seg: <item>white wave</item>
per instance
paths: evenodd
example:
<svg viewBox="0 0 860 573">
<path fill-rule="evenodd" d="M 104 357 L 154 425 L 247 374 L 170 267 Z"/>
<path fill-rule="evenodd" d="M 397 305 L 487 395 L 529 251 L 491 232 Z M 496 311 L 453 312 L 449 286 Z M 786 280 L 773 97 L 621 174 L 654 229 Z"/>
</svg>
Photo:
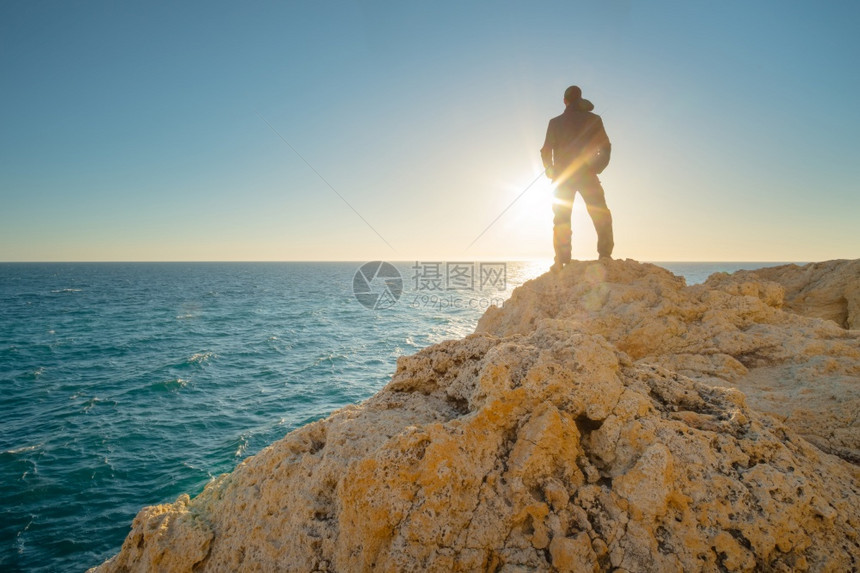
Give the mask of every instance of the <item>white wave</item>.
<svg viewBox="0 0 860 573">
<path fill-rule="evenodd" d="M 187 362 L 194 364 L 201 364 L 207 361 L 212 358 L 216 358 L 218 356 L 212 352 L 206 352 L 204 353 L 196 353 L 189 357 Z"/>
<path fill-rule="evenodd" d="M 4 454 L 9 454 L 14 455 L 36 450 L 42 446 L 42 443 L 39 444 L 12 449 L 1 452 Z"/>
</svg>

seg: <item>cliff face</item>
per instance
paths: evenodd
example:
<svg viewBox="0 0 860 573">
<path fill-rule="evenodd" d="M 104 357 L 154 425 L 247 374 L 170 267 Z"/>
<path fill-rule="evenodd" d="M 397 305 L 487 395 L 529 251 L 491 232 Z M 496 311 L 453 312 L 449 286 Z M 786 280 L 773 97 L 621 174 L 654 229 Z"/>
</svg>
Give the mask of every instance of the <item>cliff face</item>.
<svg viewBox="0 0 860 573">
<path fill-rule="evenodd" d="M 856 464 L 860 335 L 831 321 L 785 312 L 786 288 L 763 277 L 718 277 L 692 288 L 663 269 L 630 261 L 573 264 L 559 274 L 545 275 L 519 288 L 504 309 L 489 310 L 471 337 L 439 344 L 400 360 L 391 382 L 373 398 L 297 430 L 213 482 L 196 498 L 141 510 L 119 554 L 98 568 L 102 571 L 232 571 L 249 569 L 299 571 L 451 571 L 730 570 L 851 570 L 860 567 L 860 470 Z"/>
</svg>

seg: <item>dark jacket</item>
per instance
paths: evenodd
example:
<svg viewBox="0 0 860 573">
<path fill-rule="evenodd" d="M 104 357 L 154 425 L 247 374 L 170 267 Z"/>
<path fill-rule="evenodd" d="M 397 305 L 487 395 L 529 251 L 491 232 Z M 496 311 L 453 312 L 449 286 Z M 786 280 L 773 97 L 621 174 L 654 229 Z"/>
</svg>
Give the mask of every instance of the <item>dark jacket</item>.
<svg viewBox="0 0 860 573">
<path fill-rule="evenodd" d="M 601 173 L 609 161 L 611 146 L 600 116 L 590 112 L 593 106 L 588 100 L 580 100 L 567 106 L 563 114 L 550 120 L 544 145 L 540 151 L 544 167 L 553 167 L 553 179 L 566 178 L 584 170 L 593 173 Z"/>
</svg>

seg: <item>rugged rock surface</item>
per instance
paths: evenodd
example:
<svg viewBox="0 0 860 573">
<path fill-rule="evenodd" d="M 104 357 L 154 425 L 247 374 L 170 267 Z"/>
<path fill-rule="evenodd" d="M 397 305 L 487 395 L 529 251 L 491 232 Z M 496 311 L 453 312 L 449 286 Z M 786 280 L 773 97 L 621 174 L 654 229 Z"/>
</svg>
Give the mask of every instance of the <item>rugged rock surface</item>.
<svg viewBox="0 0 860 573">
<path fill-rule="evenodd" d="M 753 408 L 776 416 L 820 448 L 860 464 L 860 333 L 841 328 L 842 318 L 826 310 L 844 306 L 844 299 L 860 305 L 860 260 L 818 263 L 799 267 L 794 265 L 729 274 L 715 274 L 703 285 L 686 287 L 683 280 L 660 268 L 628 261 L 614 261 L 610 264 L 576 263 L 557 277 L 545 276 L 516 291 L 503 310 L 491 307 L 478 324 L 478 331 L 504 336 L 527 333 L 542 319 L 550 317 L 576 322 L 585 331 L 601 335 L 637 362 L 660 365 L 701 382 L 723 386 L 734 386 L 745 392 Z M 794 312 L 784 312 L 787 290 L 796 309 L 815 318 L 824 315 L 836 320 L 811 320 Z M 774 280 L 784 280 L 788 287 Z"/>
<path fill-rule="evenodd" d="M 766 280 L 716 278 L 708 284 L 690 287 L 663 269 L 626 260 L 605 264 L 575 263 L 557 275 L 545 275 L 519 288 L 504 309 L 487 311 L 474 336 L 439 344 L 401 359 L 390 383 L 374 397 L 293 432 L 213 482 L 196 498 L 141 510 L 120 553 L 100 567 L 99 571 L 227 571 L 250 570 L 319 571 L 753 571 L 847 571 L 860 569 L 860 467 L 847 461 L 857 450 L 857 396 L 850 416 L 836 418 L 826 436 L 801 420 L 759 413 L 738 389 L 756 388 L 758 404 L 781 390 L 769 373 L 790 373 L 788 394 L 819 393 L 841 380 L 840 401 L 857 391 L 860 335 L 828 321 L 782 311 L 786 288 Z M 819 445 L 846 457 L 838 458 L 809 443 L 797 433 L 822 438 Z"/>
<path fill-rule="evenodd" d="M 838 260 L 809 264 L 804 266 L 792 265 L 765 268 L 753 271 L 741 271 L 732 275 L 719 274 L 710 278 L 711 284 L 715 284 L 725 281 L 770 281 L 778 283 L 785 288 L 784 307 L 799 314 L 832 320 L 846 329 L 860 329 L 860 259 L 851 261 Z"/>
</svg>

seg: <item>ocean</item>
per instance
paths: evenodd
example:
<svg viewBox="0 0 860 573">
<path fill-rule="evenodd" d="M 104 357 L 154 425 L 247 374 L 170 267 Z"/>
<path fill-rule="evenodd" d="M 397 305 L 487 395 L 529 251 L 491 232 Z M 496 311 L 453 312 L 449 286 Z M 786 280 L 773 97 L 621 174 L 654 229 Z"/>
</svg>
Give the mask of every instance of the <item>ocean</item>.
<svg viewBox="0 0 860 573">
<path fill-rule="evenodd" d="M 501 305 L 515 287 L 547 270 L 546 262 L 478 263 L 424 261 L 387 264 L 325 263 L 0 263 L 0 516 L 0 571 L 79 571 L 97 565 L 118 551 L 135 514 L 145 505 L 174 501 L 180 493 L 198 494 L 207 482 L 297 427 L 325 416 L 335 409 L 364 400 L 384 386 L 394 371 L 397 358 L 438 342 L 468 335 L 488 305 Z M 657 263 L 697 284 L 714 272 L 758 268 L 780 263 Z"/>
</svg>

